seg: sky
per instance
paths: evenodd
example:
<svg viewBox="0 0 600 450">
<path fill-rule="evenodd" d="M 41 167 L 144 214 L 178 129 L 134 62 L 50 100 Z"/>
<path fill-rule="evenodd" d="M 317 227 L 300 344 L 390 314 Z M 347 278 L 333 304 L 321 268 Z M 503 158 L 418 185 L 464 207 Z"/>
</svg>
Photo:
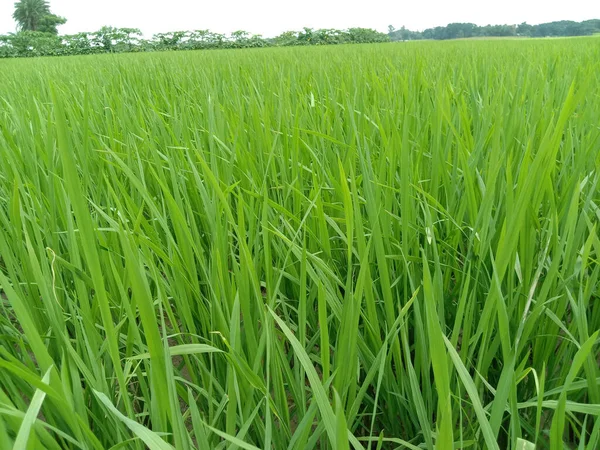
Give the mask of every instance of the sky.
<svg viewBox="0 0 600 450">
<path fill-rule="evenodd" d="M 472 22 L 479 25 L 494 24 L 512 24 L 524 22 L 534 24 L 557 20 L 585 20 L 600 17 L 600 0 L 414 0 L 410 1 L 394 0 L 306 0 L 291 2 L 283 0 L 89 0 L 49 0 L 52 12 L 68 19 L 67 24 L 59 28 L 60 34 L 71 34 L 83 31 L 95 31 L 105 26 L 140 28 L 146 37 L 158 32 L 204 29 L 226 34 L 240 29 L 271 38 L 286 30 L 300 30 L 306 26 L 312 28 L 332 28 L 367 27 L 386 32 L 388 25 L 418 30 L 454 22 Z M 0 34 L 16 31 L 12 18 L 15 0 L 0 0 Z"/>
</svg>

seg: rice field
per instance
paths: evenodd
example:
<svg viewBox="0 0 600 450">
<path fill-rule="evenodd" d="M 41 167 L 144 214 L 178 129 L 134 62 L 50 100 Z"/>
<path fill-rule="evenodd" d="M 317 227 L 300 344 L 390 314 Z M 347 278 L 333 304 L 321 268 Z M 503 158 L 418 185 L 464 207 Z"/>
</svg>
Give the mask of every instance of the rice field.
<svg viewBox="0 0 600 450">
<path fill-rule="evenodd" d="M 0 61 L 0 449 L 224 450 L 229 449 L 600 449 L 600 46 L 596 38 L 554 40 L 498 40 L 116 55 Z"/>
</svg>

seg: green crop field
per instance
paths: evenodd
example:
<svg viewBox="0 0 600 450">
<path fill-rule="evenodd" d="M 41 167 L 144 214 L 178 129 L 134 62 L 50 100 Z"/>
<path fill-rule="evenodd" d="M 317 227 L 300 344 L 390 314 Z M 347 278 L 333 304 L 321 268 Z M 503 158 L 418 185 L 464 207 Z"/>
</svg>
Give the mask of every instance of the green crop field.
<svg viewBox="0 0 600 450">
<path fill-rule="evenodd" d="M 0 449 L 178 449 L 588 449 L 600 449 L 600 46 L 595 38 L 555 40 L 497 40 L 109 55 L 0 61 Z"/>
</svg>

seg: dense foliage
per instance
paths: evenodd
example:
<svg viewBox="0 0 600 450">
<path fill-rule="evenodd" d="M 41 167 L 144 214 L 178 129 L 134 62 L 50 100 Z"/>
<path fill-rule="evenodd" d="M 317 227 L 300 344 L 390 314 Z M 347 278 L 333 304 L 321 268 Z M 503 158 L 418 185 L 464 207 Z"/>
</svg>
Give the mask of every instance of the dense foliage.
<svg viewBox="0 0 600 450">
<path fill-rule="evenodd" d="M 89 450 L 362 449 L 599 449 L 600 445 L 600 236 L 600 101 L 600 46 L 596 37 L 573 40 L 515 40 L 266 49 L 262 51 L 169 52 L 0 61 L 0 449 Z M 116 44 L 102 34 L 91 41 L 106 48 Z M 124 33 L 122 45 L 135 45 L 136 33 Z M 180 36 L 167 35 L 162 44 L 168 47 Z"/>
<path fill-rule="evenodd" d="M 63 55 L 78 55 L 104 53 L 140 52 L 171 50 L 187 50 L 266 47 L 278 46 L 322 45 L 352 43 L 376 43 L 389 41 L 389 36 L 371 29 L 353 28 L 346 30 L 324 29 L 315 30 L 306 28 L 299 32 L 287 32 L 273 39 L 266 39 L 259 35 L 253 35 L 244 31 L 237 31 L 228 36 L 206 30 L 173 32 L 156 34 L 149 40 L 143 39 L 139 29 L 105 27 L 95 33 L 80 33 L 73 35 L 57 36 L 52 34 L 30 31 L 0 36 L 0 57 L 56 56 Z"/>
<path fill-rule="evenodd" d="M 482 37 L 551 37 L 584 36 L 600 33 L 600 19 L 596 19 L 581 22 L 567 21 L 561 21 L 532 25 L 525 23 L 517 25 L 491 25 L 481 26 L 471 23 L 453 23 L 443 26 L 427 29 L 421 32 L 412 31 L 405 28 L 396 29 L 390 25 L 388 35 L 392 41 L 429 39 L 440 40 Z"/>
</svg>

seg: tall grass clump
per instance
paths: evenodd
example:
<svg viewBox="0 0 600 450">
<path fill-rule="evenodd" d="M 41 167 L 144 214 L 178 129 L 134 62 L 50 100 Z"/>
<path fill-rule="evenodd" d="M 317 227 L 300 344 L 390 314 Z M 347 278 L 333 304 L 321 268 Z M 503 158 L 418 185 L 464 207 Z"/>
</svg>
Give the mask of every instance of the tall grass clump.
<svg viewBox="0 0 600 450">
<path fill-rule="evenodd" d="M 600 48 L 594 38 L 554 41 L 487 41 L 101 56 L 0 62 L 0 449 L 430 449 L 600 449 L 600 124 Z"/>
</svg>

